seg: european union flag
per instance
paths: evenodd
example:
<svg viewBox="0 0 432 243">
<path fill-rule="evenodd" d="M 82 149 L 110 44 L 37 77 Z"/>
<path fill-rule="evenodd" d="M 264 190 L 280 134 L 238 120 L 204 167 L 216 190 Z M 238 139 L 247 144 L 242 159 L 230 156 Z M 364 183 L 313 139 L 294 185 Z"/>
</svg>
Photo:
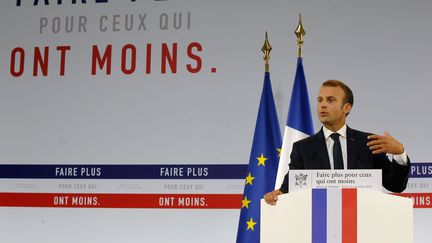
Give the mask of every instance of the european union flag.
<svg viewBox="0 0 432 243">
<path fill-rule="evenodd" d="M 266 72 L 256 124 L 246 179 L 238 228 L 237 239 L 236 243 L 247 243 L 260 242 L 260 201 L 266 193 L 273 190 L 274 188 L 279 158 L 279 154 L 282 142 L 279 124 L 271 86 L 270 76 L 269 72 Z"/>
</svg>

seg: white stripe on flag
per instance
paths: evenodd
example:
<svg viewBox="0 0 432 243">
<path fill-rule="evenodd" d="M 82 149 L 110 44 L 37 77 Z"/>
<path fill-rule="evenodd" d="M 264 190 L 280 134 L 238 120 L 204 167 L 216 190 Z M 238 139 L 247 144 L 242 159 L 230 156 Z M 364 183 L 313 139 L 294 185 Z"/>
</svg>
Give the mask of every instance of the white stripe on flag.
<svg viewBox="0 0 432 243">
<path fill-rule="evenodd" d="M 279 159 L 279 164 L 278 169 L 275 186 L 275 189 L 279 189 L 283 182 L 284 177 L 288 171 L 289 167 L 290 157 L 291 152 L 293 143 L 297 141 L 305 138 L 310 136 L 306 134 L 293 128 L 286 126 L 285 128 L 283 140 L 282 144 L 282 148 L 281 155 Z"/>
<path fill-rule="evenodd" d="M 327 189 L 327 243 L 342 243 L 342 190 L 338 189 Z"/>
</svg>

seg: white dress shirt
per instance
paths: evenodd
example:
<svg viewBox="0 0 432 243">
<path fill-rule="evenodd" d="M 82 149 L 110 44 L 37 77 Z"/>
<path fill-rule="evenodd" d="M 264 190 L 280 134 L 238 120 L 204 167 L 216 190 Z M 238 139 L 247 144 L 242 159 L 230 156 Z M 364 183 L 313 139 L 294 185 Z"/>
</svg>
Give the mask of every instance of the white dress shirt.
<svg viewBox="0 0 432 243">
<path fill-rule="evenodd" d="M 344 169 L 347 169 L 347 141 L 346 132 L 347 128 L 346 123 L 344 126 L 337 131 L 336 132 L 340 134 L 339 138 L 341 146 Z M 329 156 L 330 164 L 331 169 L 334 169 L 333 150 L 334 140 L 329 136 L 334 132 L 330 130 L 325 127 L 323 127 L 323 131 L 327 148 L 327 151 Z M 391 162 L 393 158 L 398 164 L 403 165 L 407 165 L 408 160 L 406 152 L 404 151 L 403 153 L 399 155 L 387 154 L 388 157 Z"/>
</svg>

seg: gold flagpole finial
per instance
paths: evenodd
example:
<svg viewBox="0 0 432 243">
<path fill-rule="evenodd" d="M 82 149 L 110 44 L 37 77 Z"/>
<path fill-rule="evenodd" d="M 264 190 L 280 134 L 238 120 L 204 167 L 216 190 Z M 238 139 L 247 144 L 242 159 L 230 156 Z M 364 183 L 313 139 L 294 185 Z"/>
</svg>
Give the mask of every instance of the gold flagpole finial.
<svg viewBox="0 0 432 243">
<path fill-rule="evenodd" d="M 304 42 L 303 39 L 303 37 L 306 33 L 303 27 L 302 22 L 301 13 L 299 16 L 299 22 L 297 27 L 294 33 L 295 33 L 297 37 L 298 51 L 298 57 L 302 57 L 302 46 Z"/>
<path fill-rule="evenodd" d="M 268 37 L 267 32 L 266 30 L 265 40 L 264 44 L 261 50 L 264 54 L 264 56 L 263 58 L 265 62 L 265 71 L 268 72 L 269 72 L 269 66 L 270 52 L 272 49 L 272 48 L 268 40 Z"/>
</svg>

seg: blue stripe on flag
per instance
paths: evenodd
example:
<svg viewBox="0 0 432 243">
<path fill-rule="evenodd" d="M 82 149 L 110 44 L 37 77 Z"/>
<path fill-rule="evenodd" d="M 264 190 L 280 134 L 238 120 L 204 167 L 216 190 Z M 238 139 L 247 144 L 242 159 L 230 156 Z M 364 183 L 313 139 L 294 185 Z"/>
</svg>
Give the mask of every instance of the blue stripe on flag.
<svg viewBox="0 0 432 243">
<path fill-rule="evenodd" d="M 327 243 L 327 224 L 326 226 L 327 220 L 327 189 L 313 189 L 312 192 L 312 243 Z"/>
</svg>

